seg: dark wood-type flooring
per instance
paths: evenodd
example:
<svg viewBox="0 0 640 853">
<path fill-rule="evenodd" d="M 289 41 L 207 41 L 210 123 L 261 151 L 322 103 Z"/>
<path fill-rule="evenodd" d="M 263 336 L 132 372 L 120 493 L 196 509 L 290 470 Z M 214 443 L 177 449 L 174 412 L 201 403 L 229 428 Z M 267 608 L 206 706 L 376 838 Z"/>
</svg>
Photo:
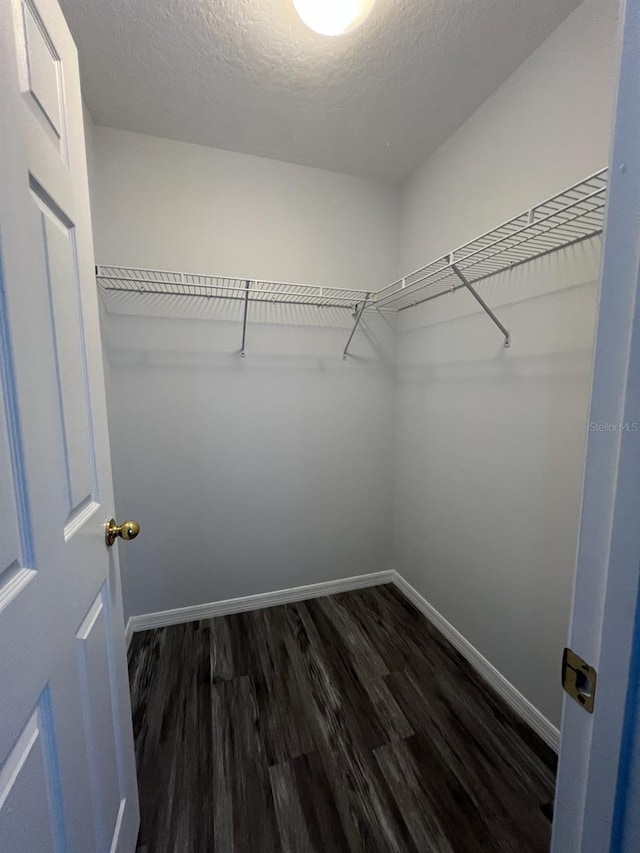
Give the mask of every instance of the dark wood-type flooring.
<svg viewBox="0 0 640 853">
<path fill-rule="evenodd" d="M 553 755 L 489 688 L 432 625 L 392 586 L 381 586 L 308 601 L 137 633 L 130 647 L 130 676 L 141 807 L 140 849 L 148 853 L 272 853 L 343 853 L 459 853 L 485 851 L 548 851 L 551 827 L 540 806 L 553 799 Z"/>
</svg>

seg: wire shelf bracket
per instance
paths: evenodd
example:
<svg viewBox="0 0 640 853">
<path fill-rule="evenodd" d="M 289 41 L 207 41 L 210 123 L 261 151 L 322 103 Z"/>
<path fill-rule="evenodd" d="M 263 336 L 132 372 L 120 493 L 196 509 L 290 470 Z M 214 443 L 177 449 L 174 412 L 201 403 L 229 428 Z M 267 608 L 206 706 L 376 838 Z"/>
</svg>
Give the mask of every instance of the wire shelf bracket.
<svg viewBox="0 0 640 853">
<path fill-rule="evenodd" d="M 473 286 L 464 276 L 455 263 L 451 263 L 451 267 L 453 271 L 458 277 L 463 284 L 477 301 L 490 318 L 503 334 L 505 338 L 504 347 L 509 349 L 511 342 L 511 337 L 509 332 Z"/>
<path fill-rule="evenodd" d="M 246 358 L 246 334 L 248 310 L 250 287 L 250 282 L 248 279 L 245 284 L 245 294 L 243 312 L 242 343 L 241 341 L 240 358 Z"/>
<path fill-rule="evenodd" d="M 347 359 L 349 348 L 365 309 L 367 307 L 370 294 L 366 293 L 363 300 L 358 307 L 356 306 L 353 315 L 355 319 L 354 325 L 350 334 L 343 352 L 343 362 Z"/>
</svg>

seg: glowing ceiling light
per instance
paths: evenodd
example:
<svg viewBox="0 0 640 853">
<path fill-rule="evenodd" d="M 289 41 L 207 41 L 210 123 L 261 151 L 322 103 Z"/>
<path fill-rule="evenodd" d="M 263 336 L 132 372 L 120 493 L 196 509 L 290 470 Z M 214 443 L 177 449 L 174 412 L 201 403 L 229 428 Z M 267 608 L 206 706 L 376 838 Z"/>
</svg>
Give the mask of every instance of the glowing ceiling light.
<svg viewBox="0 0 640 853">
<path fill-rule="evenodd" d="M 354 29 L 362 23 L 373 7 L 375 0 L 293 0 L 293 4 L 299 16 L 308 27 L 318 33 L 330 36 L 337 36 L 348 32 Z"/>
</svg>

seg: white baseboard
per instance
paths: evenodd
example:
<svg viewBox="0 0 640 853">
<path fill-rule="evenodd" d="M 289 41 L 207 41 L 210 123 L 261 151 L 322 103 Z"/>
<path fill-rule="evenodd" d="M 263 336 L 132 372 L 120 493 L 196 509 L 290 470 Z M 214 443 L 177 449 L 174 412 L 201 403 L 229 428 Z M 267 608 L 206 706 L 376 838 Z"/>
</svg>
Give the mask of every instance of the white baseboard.
<svg viewBox="0 0 640 853">
<path fill-rule="evenodd" d="M 266 608 L 278 605 L 321 597 L 341 592 L 392 583 L 394 571 L 383 571 L 353 577 L 221 601 L 133 616 L 128 621 L 126 631 L 129 636 L 134 632 L 236 613 Z"/>
<path fill-rule="evenodd" d="M 550 747 L 558 753 L 560 742 L 560 731 L 528 700 L 456 629 L 412 586 L 396 571 L 392 571 L 392 582 L 419 611 L 424 615 L 473 667 L 481 676 L 503 699 L 543 740 Z"/>
</svg>

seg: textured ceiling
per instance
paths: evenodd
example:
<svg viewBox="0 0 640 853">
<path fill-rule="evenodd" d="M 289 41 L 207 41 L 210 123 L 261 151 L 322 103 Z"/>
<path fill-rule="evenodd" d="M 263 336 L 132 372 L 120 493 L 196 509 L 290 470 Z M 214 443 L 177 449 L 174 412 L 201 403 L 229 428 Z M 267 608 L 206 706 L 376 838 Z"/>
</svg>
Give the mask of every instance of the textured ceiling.
<svg viewBox="0 0 640 853">
<path fill-rule="evenodd" d="M 379 0 L 362 27 L 347 35 L 333 38 L 314 34 L 299 21 L 290 0 L 60 0 L 79 50 L 84 95 L 95 123 L 342 172 L 400 181 L 417 168 L 579 4 L 579 0 Z"/>
</svg>

